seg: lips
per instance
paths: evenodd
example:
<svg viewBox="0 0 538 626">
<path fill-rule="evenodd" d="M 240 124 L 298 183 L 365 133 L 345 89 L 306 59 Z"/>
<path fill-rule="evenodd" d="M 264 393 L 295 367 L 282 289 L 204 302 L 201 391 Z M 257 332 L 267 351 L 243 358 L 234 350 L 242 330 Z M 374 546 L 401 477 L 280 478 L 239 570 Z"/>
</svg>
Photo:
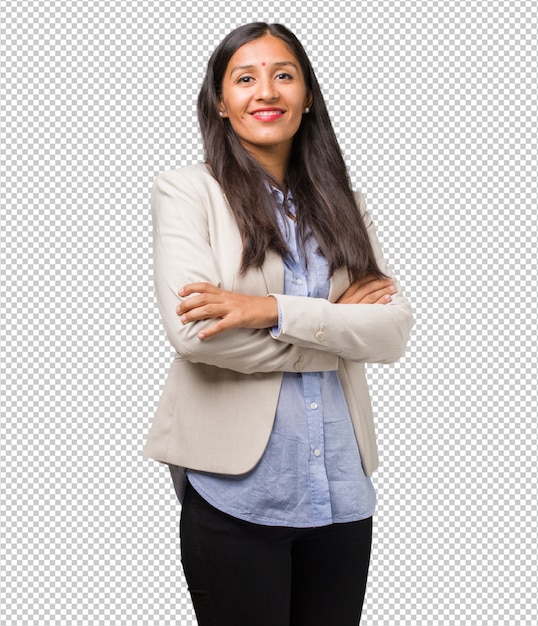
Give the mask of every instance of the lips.
<svg viewBox="0 0 538 626">
<path fill-rule="evenodd" d="M 279 119 L 286 112 L 281 109 L 270 108 L 272 109 L 259 109 L 252 112 L 251 115 L 256 119 L 262 121 L 273 121 Z"/>
</svg>

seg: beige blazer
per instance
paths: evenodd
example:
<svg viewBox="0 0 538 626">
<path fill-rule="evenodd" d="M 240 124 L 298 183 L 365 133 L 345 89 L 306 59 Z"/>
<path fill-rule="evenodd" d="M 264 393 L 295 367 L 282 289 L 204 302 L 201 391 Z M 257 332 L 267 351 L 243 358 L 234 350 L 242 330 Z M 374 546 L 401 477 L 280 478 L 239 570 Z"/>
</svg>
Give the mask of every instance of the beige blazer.
<svg viewBox="0 0 538 626">
<path fill-rule="evenodd" d="M 283 319 L 282 331 L 276 339 L 266 330 L 234 329 L 204 341 L 197 339 L 197 334 L 210 320 L 183 325 L 175 311 L 179 301 L 178 288 L 192 282 L 209 282 L 224 289 L 252 295 L 283 294 L 284 270 L 282 259 L 275 253 L 268 253 L 262 268 L 239 275 L 242 246 L 240 234 L 220 186 L 202 163 L 158 175 L 152 193 L 154 281 L 158 305 L 167 336 L 176 351 L 143 452 L 144 456 L 177 466 L 235 475 L 249 471 L 262 456 L 272 429 L 283 372 L 338 371 L 350 412 L 365 471 L 369 475 L 378 467 L 378 457 L 373 418 L 364 369 L 366 362 L 391 363 L 402 357 L 413 322 L 411 307 L 399 288 L 388 305 L 342 305 L 334 303 L 349 285 L 348 272 L 339 269 L 331 279 L 329 300 L 290 296 L 279 296 Z M 362 196 L 357 192 L 357 202 L 366 224 L 377 260 L 382 271 L 390 274 Z"/>
</svg>

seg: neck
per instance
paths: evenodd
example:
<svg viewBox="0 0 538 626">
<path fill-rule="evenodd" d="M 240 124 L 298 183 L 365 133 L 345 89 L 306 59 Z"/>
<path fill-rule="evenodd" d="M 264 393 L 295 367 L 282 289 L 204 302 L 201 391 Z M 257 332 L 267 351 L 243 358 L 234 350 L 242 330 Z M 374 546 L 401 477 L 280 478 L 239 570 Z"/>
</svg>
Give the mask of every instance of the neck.
<svg viewBox="0 0 538 626">
<path fill-rule="evenodd" d="M 262 165 L 268 172 L 272 177 L 278 184 L 279 188 L 284 191 L 286 187 L 286 168 L 285 164 L 270 164 L 265 162 L 261 162 Z"/>
<path fill-rule="evenodd" d="M 283 190 L 286 186 L 286 177 L 287 167 L 291 150 L 291 145 L 284 154 L 280 146 L 276 146 L 273 151 L 269 150 L 259 151 L 249 150 L 250 155 L 267 171 Z"/>
</svg>

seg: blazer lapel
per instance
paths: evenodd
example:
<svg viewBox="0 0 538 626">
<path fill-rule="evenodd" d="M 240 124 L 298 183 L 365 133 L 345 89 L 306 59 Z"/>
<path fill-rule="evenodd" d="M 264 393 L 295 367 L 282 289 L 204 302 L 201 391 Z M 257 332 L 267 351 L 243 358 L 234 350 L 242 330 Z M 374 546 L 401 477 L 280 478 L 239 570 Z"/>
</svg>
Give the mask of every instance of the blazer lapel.
<svg viewBox="0 0 538 626">
<path fill-rule="evenodd" d="M 331 302 L 336 302 L 338 299 L 350 285 L 349 276 L 346 268 L 340 268 L 335 271 L 332 277 L 330 283 L 330 287 L 328 300 Z"/>
<path fill-rule="evenodd" d="M 284 264 L 280 256 L 273 251 L 269 251 L 261 268 L 261 271 L 265 281 L 267 293 L 284 293 Z M 350 285 L 349 275 L 346 268 L 341 268 L 336 270 L 330 281 L 330 287 L 328 300 L 335 303 L 338 299 Z"/>
<path fill-rule="evenodd" d="M 231 290 L 241 293 L 252 295 L 265 295 L 269 293 L 273 293 L 282 294 L 284 290 L 284 265 L 280 256 L 273 252 L 269 252 L 261 268 L 257 269 L 250 268 L 245 274 L 241 274 L 237 266 L 235 268 L 233 282 Z"/>
<path fill-rule="evenodd" d="M 267 293 L 275 293 L 282 294 L 284 291 L 284 264 L 282 259 L 278 254 L 273 251 L 268 251 L 261 269 L 261 271 L 265 281 Z"/>
<path fill-rule="evenodd" d="M 266 254 L 266 258 L 261 269 L 266 285 L 267 293 L 283 293 L 284 289 L 284 264 L 280 256 L 271 250 Z M 328 300 L 335 303 L 338 299 L 350 285 L 349 275 L 346 268 L 339 268 L 333 275 L 330 282 L 330 287 Z"/>
</svg>

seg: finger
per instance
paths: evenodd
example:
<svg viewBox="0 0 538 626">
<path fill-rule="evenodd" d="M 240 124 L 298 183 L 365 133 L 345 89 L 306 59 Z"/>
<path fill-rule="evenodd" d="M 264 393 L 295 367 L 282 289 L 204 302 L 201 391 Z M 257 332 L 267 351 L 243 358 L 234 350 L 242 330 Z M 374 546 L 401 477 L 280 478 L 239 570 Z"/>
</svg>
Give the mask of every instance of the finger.
<svg viewBox="0 0 538 626">
<path fill-rule="evenodd" d="M 214 324 L 199 332 L 197 336 L 201 341 L 208 339 L 217 335 L 223 332 L 228 329 L 228 325 L 226 324 L 225 320 L 221 320 L 221 321 Z"/>
<path fill-rule="evenodd" d="M 207 303 L 202 305 L 192 308 L 184 312 L 180 313 L 180 319 L 184 324 L 197 321 L 223 318 L 227 311 L 220 305 L 213 303 Z"/>
<path fill-rule="evenodd" d="M 392 295 L 397 292 L 396 286 L 392 285 L 369 293 L 361 299 L 360 303 L 373 304 L 377 303 L 386 304 L 392 300 Z"/>
<path fill-rule="evenodd" d="M 198 295 L 193 295 L 181 301 L 176 307 L 176 312 L 180 315 L 201 307 L 206 306 L 215 302 L 215 295 L 200 294 L 196 294 Z"/>
<path fill-rule="evenodd" d="M 390 278 L 391 277 L 381 279 L 369 276 L 367 280 L 359 280 L 352 284 L 352 288 L 354 286 L 357 291 L 361 290 L 362 292 L 367 293 L 389 286 L 394 284 L 394 279 Z"/>
<path fill-rule="evenodd" d="M 371 285 L 378 285 L 380 286 L 388 282 L 393 281 L 393 279 L 389 277 L 383 278 L 379 278 L 370 274 L 368 274 L 354 281 L 351 286 L 355 286 L 356 289 L 365 288 Z"/>
<path fill-rule="evenodd" d="M 347 288 L 340 298 L 340 299 L 344 299 L 356 296 L 357 293 L 365 294 L 368 293 L 367 285 L 375 280 L 372 276 L 367 276 L 356 280 Z"/>
<path fill-rule="evenodd" d="M 344 295 L 339 298 L 338 303 L 351 304 L 357 304 L 362 303 L 371 304 L 380 301 L 384 296 L 393 294 L 397 292 L 396 285 L 392 279 L 384 279 L 380 280 L 372 281 L 371 282 L 357 290 L 348 289 Z M 391 300 L 386 299 L 381 303 L 385 303 Z"/>
<path fill-rule="evenodd" d="M 371 292 L 374 291 L 393 286 L 395 282 L 393 278 L 384 278 L 382 279 L 375 279 L 370 281 L 363 286 L 363 289 L 367 289 Z"/>
<path fill-rule="evenodd" d="M 377 279 L 367 283 L 359 288 L 353 295 L 356 298 L 360 301 L 364 299 L 368 299 L 368 301 L 372 301 L 371 296 L 379 293 L 380 291 L 387 290 L 386 293 L 390 293 L 390 289 L 394 288 L 394 281 L 391 279 Z"/>
<path fill-rule="evenodd" d="M 365 275 L 355 280 L 352 284 L 353 287 L 353 285 L 357 288 L 359 288 L 364 285 L 371 281 L 376 280 L 376 277 L 372 275 L 368 274 Z"/>
<path fill-rule="evenodd" d="M 191 283 L 184 286 L 177 292 L 180 297 L 185 297 L 192 294 L 197 293 L 218 293 L 222 290 L 220 288 L 210 283 L 204 282 L 200 282 L 196 283 Z"/>
</svg>

